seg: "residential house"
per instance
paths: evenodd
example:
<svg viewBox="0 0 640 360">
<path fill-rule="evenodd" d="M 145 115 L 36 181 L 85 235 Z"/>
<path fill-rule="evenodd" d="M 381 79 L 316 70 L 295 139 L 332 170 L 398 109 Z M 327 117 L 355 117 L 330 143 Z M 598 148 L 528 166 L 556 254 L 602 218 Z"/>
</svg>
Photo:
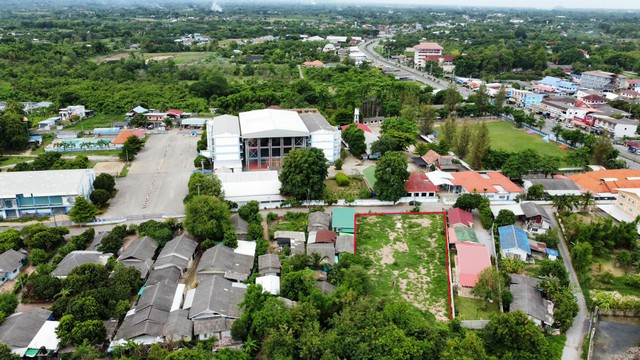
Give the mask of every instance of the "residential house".
<svg viewBox="0 0 640 360">
<path fill-rule="evenodd" d="M 149 110 L 141 106 L 138 106 L 136 107 L 126 114 L 127 117 L 132 117 L 138 114 L 145 114 L 149 112 Z"/>
<path fill-rule="evenodd" d="M 428 60 L 427 59 L 428 56 L 442 56 L 443 47 L 436 43 L 425 42 L 414 46 L 413 49 L 415 50 L 414 55 L 414 67 L 422 69 Z"/>
<path fill-rule="evenodd" d="M 530 91 L 524 90 L 518 90 L 514 89 L 510 91 L 511 95 L 509 99 L 519 107 L 524 108 L 528 108 L 532 106 L 537 106 L 541 104 L 544 99 L 544 94 L 536 93 Z"/>
<path fill-rule="evenodd" d="M 189 311 L 184 309 L 170 311 L 162 329 L 162 335 L 166 341 L 176 342 L 183 341 L 187 342 L 192 340 L 194 329 L 193 321 L 188 318 Z"/>
<path fill-rule="evenodd" d="M 60 121 L 61 121 L 61 117 L 57 116 L 59 117 L 51 117 L 42 121 L 38 122 L 38 125 L 39 129 L 49 130 L 55 128 Z"/>
<path fill-rule="evenodd" d="M 464 242 L 479 243 L 479 241 L 475 232 L 472 228 L 460 224 L 448 228 L 447 233 L 448 235 L 449 245 L 454 245 L 460 242 Z"/>
<path fill-rule="evenodd" d="M 607 72 L 597 70 L 595 71 L 587 71 L 582 73 L 580 83 L 581 87 L 598 90 L 607 90 L 611 91 L 628 88 L 627 78 L 623 75 Z"/>
<path fill-rule="evenodd" d="M 167 116 L 177 120 L 182 118 L 183 116 L 187 116 L 191 114 L 186 113 L 183 111 L 175 109 L 171 109 L 166 111 Z"/>
<path fill-rule="evenodd" d="M 164 267 L 160 269 L 152 269 L 149 273 L 149 275 L 146 281 L 146 285 L 150 285 L 165 281 L 169 281 L 176 284 L 181 277 L 182 273 L 178 267 L 171 266 L 169 267 Z"/>
<path fill-rule="evenodd" d="M 536 203 L 532 202 L 524 202 L 520 204 L 524 214 L 525 224 L 527 231 L 532 235 L 537 235 L 546 233 L 551 226 L 551 219 L 545 209 L 540 205 Z"/>
<path fill-rule="evenodd" d="M 335 244 L 331 243 L 314 243 L 307 245 L 307 255 L 311 256 L 312 254 L 316 253 L 320 255 L 323 259 L 323 263 L 330 265 L 335 265 Z"/>
<path fill-rule="evenodd" d="M 306 241 L 306 237 L 304 232 L 284 231 L 276 231 L 274 234 L 274 238 L 277 242 L 280 247 L 289 246 L 291 249 L 291 254 L 293 255 L 297 253 L 304 253 L 304 248 Z"/>
<path fill-rule="evenodd" d="M 67 106 L 69 107 L 59 109 L 59 115 L 62 121 L 79 120 L 85 118 L 87 115 L 87 110 L 85 110 L 85 106 L 81 105 L 77 105 L 75 106 Z"/>
<path fill-rule="evenodd" d="M 154 261 L 153 259 L 158 246 L 157 242 L 153 239 L 147 236 L 134 240 L 127 246 L 117 260 L 119 262 L 126 266 L 134 267 L 141 271 L 141 279 L 145 279 L 148 275 L 153 265 Z"/>
<path fill-rule="evenodd" d="M 144 114 L 144 115 L 149 126 L 158 127 L 164 127 L 165 125 L 165 120 L 168 118 L 167 113 L 163 112 L 148 112 Z"/>
<path fill-rule="evenodd" d="M 439 190 L 429 179 L 425 173 L 419 172 L 415 172 L 410 175 L 408 180 L 405 185 L 406 192 L 408 192 L 404 198 L 399 201 L 413 201 L 422 202 L 427 201 L 434 202 L 438 200 L 437 194 Z"/>
<path fill-rule="evenodd" d="M 427 173 L 427 176 L 432 183 L 444 191 L 448 191 L 458 194 L 477 193 L 487 198 L 491 201 L 513 201 L 517 196 L 521 195 L 525 192 L 500 172 L 485 172 L 483 173 L 471 171 L 454 172 L 449 173 L 436 170 L 432 172 Z"/>
<path fill-rule="evenodd" d="M 65 278 L 78 266 L 85 264 L 95 264 L 105 266 L 112 255 L 111 253 L 104 253 L 97 251 L 72 251 L 65 256 L 55 269 L 51 272 L 51 276 L 61 278 Z"/>
<path fill-rule="evenodd" d="M 268 292 L 272 295 L 279 295 L 280 291 L 280 278 L 278 275 L 270 274 L 257 277 L 255 280 L 256 285 L 261 285 L 264 292 Z"/>
<path fill-rule="evenodd" d="M 500 250 L 503 257 L 508 258 L 514 258 L 526 261 L 531 254 L 531 252 L 526 231 L 513 225 L 506 226 L 498 227 L 500 246 Z"/>
<path fill-rule="evenodd" d="M 354 236 L 349 234 L 345 234 L 338 236 L 336 241 L 335 248 L 337 254 L 348 253 L 354 254 L 356 245 Z"/>
<path fill-rule="evenodd" d="M 254 257 L 236 252 L 235 250 L 224 245 L 220 244 L 206 250 L 201 257 L 200 261 L 197 268 L 198 282 L 213 276 L 220 276 L 232 281 L 245 281 L 249 276 L 253 267 L 254 261 Z"/>
<path fill-rule="evenodd" d="M 618 193 L 618 189 L 627 189 L 640 188 L 640 170 L 624 169 L 616 169 L 612 170 L 605 170 L 591 171 L 579 174 L 571 175 L 568 178 L 578 185 L 583 192 L 590 192 L 593 196 L 595 200 L 615 200 Z"/>
<path fill-rule="evenodd" d="M 552 325 L 554 321 L 553 316 L 553 312 L 554 304 L 550 301 L 544 298 L 539 284 L 541 280 L 525 276 L 514 274 L 510 274 L 511 279 L 510 290 L 513 295 L 513 299 L 510 305 L 510 311 L 521 311 L 527 315 L 532 321 L 541 326 Z"/>
<path fill-rule="evenodd" d="M 640 92 L 633 90 L 623 90 L 619 92 L 619 96 L 624 99 L 627 100 L 635 100 L 639 98 L 640 98 Z"/>
<path fill-rule="evenodd" d="M 277 275 L 280 273 L 281 265 L 278 256 L 274 254 L 265 254 L 258 257 L 258 270 L 260 276 L 271 275 Z"/>
<path fill-rule="evenodd" d="M 332 215 L 332 228 L 334 232 L 341 233 L 347 233 L 354 234 L 355 212 L 355 208 L 334 208 Z"/>
<path fill-rule="evenodd" d="M 112 144 L 117 147 L 122 147 L 124 144 L 129 138 L 129 137 L 134 136 L 138 137 L 139 139 L 143 139 L 145 136 L 146 131 L 143 129 L 134 129 L 130 130 L 124 130 L 120 131 L 116 137 L 112 140 L 111 139 L 111 144 Z"/>
<path fill-rule="evenodd" d="M 331 215 L 327 213 L 323 212 L 313 212 L 308 214 L 308 223 L 307 230 L 308 232 L 322 230 L 328 230 L 331 225 Z"/>
<path fill-rule="evenodd" d="M 421 157 L 421 159 L 425 162 L 427 166 L 435 166 L 436 162 L 443 155 L 441 155 L 433 150 L 429 150 L 426 154 Z"/>
<path fill-rule="evenodd" d="M 457 252 L 455 259 L 455 266 L 456 282 L 458 286 L 470 288 L 474 287 L 478 280 L 480 273 L 485 269 L 491 267 L 491 262 L 489 250 L 482 244 L 467 242 L 459 242 L 455 244 Z"/>
<path fill-rule="evenodd" d="M 9 219 L 27 216 L 39 216 L 68 213 L 72 208 L 75 197 L 82 196 L 88 199 L 89 195 L 93 191 L 94 171 L 90 169 L 79 169 L 77 170 L 57 170 L 13 172 L 0 172 L 0 219 Z"/>
<path fill-rule="evenodd" d="M 24 253 L 10 249 L 1 254 L 0 255 L 0 273 L 2 276 L 0 279 L 0 285 L 8 281 L 15 279 L 19 275 L 20 271 L 27 261 L 27 257 Z"/>
<path fill-rule="evenodd" d="M 625 118 L 616 118 L 606 115 L 595 113 L 589 113 L 585 119 L 587 123 L 591 123 L 594 127 L 599 127 L 608 132 L 614 139 L 618 139 L 636 136 L 636 132 L 638 128 L 638 120 Z"/>
<path fill-rule="evenodd" d="M 43 356 L 44 357 L 53 356 L 57 351 L 59 347 L 59 340 L 55 332 L 59 322 L 50 320 L 52 317 L 52 311 L 37 307 L 23 312 L 15 313 L 7 317 L 0 325 L 0 342 L 7 345 L 13 354 L 23 357 L 31 358 Z"/>
<path fill-rule="evenodd" d="M 214 336 L 218 336 L 219 340 L 223 336 L 228 336 L 231 328 L 232 321 L 240 317 L 241 315 L 240 303 L 243 299 L 246 291 L 246 285 L 239 283 L 234 283 L 220 276 L 212 276 L 199 283 L 196 289 L 190 290 L 193 294 L 193 301 L 188 308 L 189 312 L 189 319 L 193 320 L 194 324 L 194 334 L 200 340 L 206 340 Z"/>
<path fill-rule="evenodd" d="M 451 156 L 441 156 L 436 160 L 435 164 L 435 168 L 441 171 L 448 172 L 456 172 L 460 170 L 460 166 L 454 162 L 453 157 Z"/>
<path fill-rule="evenodd" d="M 233 213 L 231 216 L 231 221 L 234 227 L 238 240 L 245 240 L 247 239 L 248 231 L 248 222 L 241 218 L 238 213 Z"/>
<path fill-rule="evenodd" d="M 471 212 L 458 208 L 450 208 L 447 212 L 447 219 L 451 227 L 460 224 L 469 227 L 473 227 L 474 222 L 473 215 Z"/>
<path fill-rule="evenodd" d="M 617 197 L 613 205 L 607 204 L 597 204 L 597 207 L 601 210 L 605 212 L 614 219 L 620 222 L 633 222 L 640 213 L 640 188 L 621 188 L 617 190 Z M 640 226 L 638 226 L 638 233 L 640 236 Z"/>
<path fill-rule="evenodd" d="M 530 187 L 537 184 L 541 184 L 543 188 L 543 192 L 548 196 L 571 195 L 582 195 L 580 189 L 576 183 L 564 176 L 560 175 L 552 178 L 535 178 L 523 179 L 524 187 L 528 193 Z"/>
<path fill-rule="evenodd" d="M 319 231 L 314 231 L 310 232 L 308 237 L 307 244 L 322 243 L 335 243 L 337 239 L 337 233 L 331 230 L 321 230 Z"/>
<path fill-rule="evenodd" d="M 153 269 L 157 270 L 169 267 L 175 267 L 183 274 L 190 267 L 195 257 L 197 247 L 197 243 L 190 235 L 182 234 L 167 242 L 159 254 L 153 267 Z"/>
</svg>

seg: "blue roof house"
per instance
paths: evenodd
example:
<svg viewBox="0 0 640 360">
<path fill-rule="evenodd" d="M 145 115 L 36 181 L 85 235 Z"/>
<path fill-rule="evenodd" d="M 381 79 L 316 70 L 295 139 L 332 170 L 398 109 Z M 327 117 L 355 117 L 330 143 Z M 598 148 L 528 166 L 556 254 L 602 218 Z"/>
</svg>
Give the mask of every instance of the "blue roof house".
<svg viewBox="0 0 640 360">
<path fill-rule="evenodd" d="M 557 92 L 561 94 L 571 94 L 575 93 L 578 89 L 578 85 L 574 83 L 566 81 L 556 77 L 548 76 L 537 82 L 540 84 L 550 86 Z"/>
<path fill-rule="evenodd" d="M 503 257 L 517 258 L 526 261 L 527 257 L 531 255 L 531 252 L 526 231 L 513 225 L 503 226 L 498 228 L 500 244 L 500 250 Z"/>
</svg>

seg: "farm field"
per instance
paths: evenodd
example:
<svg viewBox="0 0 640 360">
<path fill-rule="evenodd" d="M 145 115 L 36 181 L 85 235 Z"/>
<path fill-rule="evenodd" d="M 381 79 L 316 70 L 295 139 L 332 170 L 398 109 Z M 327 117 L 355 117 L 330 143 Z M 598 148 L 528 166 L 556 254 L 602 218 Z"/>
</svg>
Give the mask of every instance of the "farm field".
<svg viewBox="0 0 640 360">
<path fill-rule="evenodd" d="M 511 152 L 517 152 L 529 149 L 533 149 L 539 152 L 541 156 L 564 156 L 569 150 L 565 150 L 561 148 L 555 143 L 547 143 L 542 141 L 542 137 L 536 134 L 528 134 L 526 129 L 517 129 L 512 123 L 502 121 L 496 122 L 487 122 L 486 124 L 489 130 L 491 148 L 499 150 L 503 150 Z M 471 126 L 474 132 L 481 125 L 478 123 L 472 123 Z"/>
<path fill-rule="evenodd" d="M 380 297 L 401 297 L 418 308 L 433 314 L 437 320 L 449 320 L 449 308 L 446 240 L 444 232 L 444 220 L 441 214 L 383 215 L 357 216 L 357 227 L 356 231 L 357 253 L 374 260 L 370 272 L 374 286 L 373 295 Z"/>
</svg>

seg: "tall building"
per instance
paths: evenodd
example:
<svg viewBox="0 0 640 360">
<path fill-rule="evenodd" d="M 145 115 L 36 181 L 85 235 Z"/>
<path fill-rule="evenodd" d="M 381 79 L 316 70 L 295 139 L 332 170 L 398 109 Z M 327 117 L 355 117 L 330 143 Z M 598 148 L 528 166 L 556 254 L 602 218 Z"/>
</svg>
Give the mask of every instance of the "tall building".
<svg viewBox="0 0 640 360">
<path fill-rule="evenodd" d="M 442 56 L 443 47 L 436 43 L 421 43 L 413 47 L 414 51 L 415 49 L 414 56 L 414 66 L 417 68 L 423 68 L 425 65 L 428 56 Z"/>
<path fill-rule="evenodd" d="M 580 83 L 581 87 L 599 90 L 609 90 L 611 91 L 621 89 L 626 89 L 628 86 L 628 81 L 625 76 L 608 72 L 600 71 L 588 71 L 582 73 Z"/>
</svg>

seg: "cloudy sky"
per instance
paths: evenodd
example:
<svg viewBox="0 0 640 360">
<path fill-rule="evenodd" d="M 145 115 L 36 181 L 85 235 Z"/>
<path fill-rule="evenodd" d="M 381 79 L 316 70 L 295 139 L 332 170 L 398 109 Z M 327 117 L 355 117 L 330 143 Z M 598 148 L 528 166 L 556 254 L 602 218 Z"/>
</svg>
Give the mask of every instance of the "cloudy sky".
<svg viewBox="0 0 640 360">
<path fill-rule="evenodd" d="M 538 0 L 428 0 L 424 1 L 410 0 L 390 0 L 386 1 L 380 0 L 351 0 L 346 3 L 353 4 L 359 3 L 362 4 L 370 3 L 383 4 L 419 4 L 424 6 L 435 5 L 466 6 L 485 6 L 508 7 L 522 7 L 553 8 L 561 6 L 567 8 L 593 8 L 616 9 L 640 9 L 640 0 Z M 314 0 L 318 5 L 326 1 L 324 0 Z M 330 0 L 331 4 L 337 1 Z"/>
</svg>

